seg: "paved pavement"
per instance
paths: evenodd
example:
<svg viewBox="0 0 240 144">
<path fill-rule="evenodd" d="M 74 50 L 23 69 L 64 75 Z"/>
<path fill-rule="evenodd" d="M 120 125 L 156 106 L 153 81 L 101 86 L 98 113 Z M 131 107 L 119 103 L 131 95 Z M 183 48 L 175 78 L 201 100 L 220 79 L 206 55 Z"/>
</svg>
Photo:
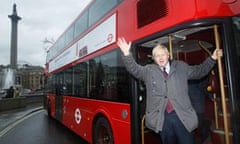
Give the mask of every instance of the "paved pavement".
<svg viewBox="0 0 240 144">
<path fill-rule="evenodd" d="M 36 111 L 44 109 L 43 108 L 43 104 L 41 103 L 33 103 L 35 104 L 30 104 L 23 108 L 16 109 L 4 111 L 0 112 L 0 133 L 1 133 L 9 126 L 15 122 L 21 119 L 29 114 L 30 114 Z"/>
</svg>

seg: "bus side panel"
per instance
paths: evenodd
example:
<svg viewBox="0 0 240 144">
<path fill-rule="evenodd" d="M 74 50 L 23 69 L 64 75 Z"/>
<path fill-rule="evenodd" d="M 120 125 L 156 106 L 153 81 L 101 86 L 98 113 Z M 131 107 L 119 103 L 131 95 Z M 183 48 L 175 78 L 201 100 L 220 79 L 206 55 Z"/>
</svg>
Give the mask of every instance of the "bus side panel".
<svg viewBox="0 0 240 144">
<path fill-rule="evenodd" d="M 83 104 L 79 98 L 73 97 L 64 96 L 63 99 L 63 118 L 62 123 L 67 127 L 83 138 L 89 142 L 90 142 L 91 138 L 91 132 L 90 125 L 91 123 L 89 122 L 90 118 L 90 114 L 91 109 L 87 110 L 87 111 L 83 109 L 82 110 Z"/>
<path fill-rule="evenodd" d="M 130 105 L 121 103 L 101 101 L 81 98 L 72 97 L 64 96 L 63 101 L 63 121 L 62 121 L 65 126 L 72 130 L 87 141 L 91 143 L 92 143 L 92 131 L 94 128 L 93 124 L 94 122 L 94 117 L 95 119 L 98 114 L 100 114 L 108 120 L 113 132 L 114 142 L 116 144 L 120 143 L 129 144 L 131 140 L 130 125 Z M 128 115 L 125 119 L 122 115 L 123 113 Z"/>
</svg>

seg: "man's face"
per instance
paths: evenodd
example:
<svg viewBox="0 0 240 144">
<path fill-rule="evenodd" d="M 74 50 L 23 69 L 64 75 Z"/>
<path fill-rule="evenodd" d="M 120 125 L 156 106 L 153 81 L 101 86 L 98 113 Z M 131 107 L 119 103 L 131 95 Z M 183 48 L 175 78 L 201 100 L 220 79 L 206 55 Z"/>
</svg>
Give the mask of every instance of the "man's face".
<svg viewBox="0 0 240 144">
<path fill-rule="evenodd" d="M 158 52 L 157 50 L 154 56 L 154 59 L 157 64 L 161 67 L 165 67 L 167 65 L 169 58 L 169 56 L 167 52 L 163 49 L 159 49 Z"/>
</svg>

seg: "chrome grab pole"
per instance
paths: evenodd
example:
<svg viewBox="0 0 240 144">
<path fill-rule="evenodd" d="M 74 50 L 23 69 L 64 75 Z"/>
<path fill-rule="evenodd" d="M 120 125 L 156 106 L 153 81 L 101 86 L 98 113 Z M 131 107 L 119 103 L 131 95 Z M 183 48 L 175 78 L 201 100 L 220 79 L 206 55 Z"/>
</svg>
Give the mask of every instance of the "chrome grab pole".
<svg viewBox="0 0 240 144">
<path fill-rule="evenodd" d="M 218 60 L 218 64 L 219 74 L 220 85 L 221 95 L 222 106 L 223 114 L 224 125 L 225 137 L 225 143 L 228 144 L 229 144 L 229 131 L 227 117 L 226 105 L 225 92 L 224 86 L 222 64 L 221 58 L 216 59 Z M 215 39 L 216 49 L 220 49 L 220 43 L 218 29 L 217 25 L 215 23 L 214 28 L 214 33 Z"/>
</svg>

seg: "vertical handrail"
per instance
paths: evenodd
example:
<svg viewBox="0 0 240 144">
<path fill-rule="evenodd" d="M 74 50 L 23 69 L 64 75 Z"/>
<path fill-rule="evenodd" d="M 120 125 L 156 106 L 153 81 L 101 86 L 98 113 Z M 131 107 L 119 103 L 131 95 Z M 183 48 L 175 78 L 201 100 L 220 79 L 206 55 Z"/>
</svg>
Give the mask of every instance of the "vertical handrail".
<svg viewBox="0 0 240 144">
<path fill-rule="evenodd" d="M 170 60 L 174 59 L 173 58 L 173 54 L 172 41 L 172 37 L 170 33 L 168 37 L 169 42 L 169 46 Z"/>
<path fill-rule="evenodd" d="M 226 107 L 225 92 L 223 78 L 223 71 L 221 58 L 218 58 L 218 64 L 219 74 L 220 82 L 221 98 L 222 103 L 223 115 L 224 124 L 225 138 L 225 143 L 228 144 L 229 144 L 229 132 L 228 125 L 227 116 Z M 217 25 L 214 25 L 214 32 L 216 47 L 216 49 L 220 49 L 220 45 L 219 38 L 218 28 Z"/>
</svg>

